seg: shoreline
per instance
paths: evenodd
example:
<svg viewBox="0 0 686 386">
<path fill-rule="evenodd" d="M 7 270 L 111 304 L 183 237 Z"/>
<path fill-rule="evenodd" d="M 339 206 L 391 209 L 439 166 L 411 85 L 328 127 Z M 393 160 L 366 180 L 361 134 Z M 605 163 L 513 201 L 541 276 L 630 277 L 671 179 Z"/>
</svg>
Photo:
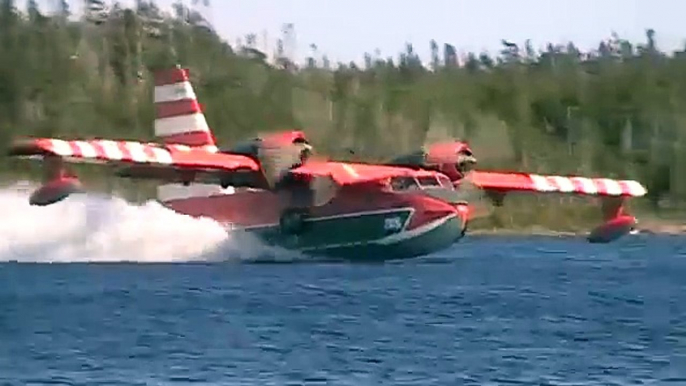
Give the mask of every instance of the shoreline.
<svg viewBox="0 0 686 386">
<path fill-rule="evenodd" d="M 522 236 L 520 237 L 533 236 L 566 237 L 586 237 L 593 228 L 593 227 L 583 230 L 574 231 L 568 230 L 557 230 L 550 228 L 546 228 L 539 226 L 533 226 L 529 228 L 476 228 L 468 231 L 468 234 L 473 235 L 504 236 Z M 674 235 L 686 235 L 686 224 L 663 223 L 651 221 L 646 224 L 646 222 L 640 222 L 636 228 L 639 234 Z"/>
</svg>

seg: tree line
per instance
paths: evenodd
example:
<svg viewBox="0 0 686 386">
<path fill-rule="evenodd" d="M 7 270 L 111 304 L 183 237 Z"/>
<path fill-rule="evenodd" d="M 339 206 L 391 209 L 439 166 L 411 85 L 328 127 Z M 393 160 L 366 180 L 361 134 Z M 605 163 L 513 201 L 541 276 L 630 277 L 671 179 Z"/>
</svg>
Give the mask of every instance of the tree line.
<svg viewBox="0 0 686 386">
<path fill-rule="evenodd" d="M 0 143 L 7 143 L 13 136 L 102 137 L 153 140 L 152 70 L 178 64 L 189 68 L 197 94 L 219 142 L 225 146 L 256 133 L 287 129 L 303 129 L 320 151 L 334 156 L 379 159 L 415 149 L 427 142 L 456 138 L 470 140 L 482 167 L 638 179 L 648 186 L 653 203 L 667 196 L 675 202 L 686 201 L 686 51 L 666 53 L 659 50 L 655 31 L 648 29 L 644 42 L 630 42 L 617 37 L 600 43 L 594 52 L 582 52 L 572 43 L 561 45 L 549 44 L 545 50 L 534 50 L 529 42 L 521 46 L 504 40 L 499 54 L 470 53 L 460 58 L 452 45 L 429 41 L 432 53 L 429 63 L 424 65 L 410 43 L 395 57 L 385 58 L 370 52 L 362 63 L 332 63 L 324 55 L 312 54 L 303 65 L 296 65 L 285 55 L 284 40 L 279 40 L 274 58 L 256 48 L 254 35 L 247 36 L 243 45 L 229 45 L 200 14 L 177 3 L 172 14 L 164 14 L 153 2 L 139 0 L 133 9 L 105 5 L 102 0 L 87 0 L 82 18 L 72 18 L 67 0 L 58 1 L 59 8 L 49 13 L 40 10 L 35 0 L 27 1 L 27 12 L 19 12 L 13 0 L 0 0 Z"/>
</svg>

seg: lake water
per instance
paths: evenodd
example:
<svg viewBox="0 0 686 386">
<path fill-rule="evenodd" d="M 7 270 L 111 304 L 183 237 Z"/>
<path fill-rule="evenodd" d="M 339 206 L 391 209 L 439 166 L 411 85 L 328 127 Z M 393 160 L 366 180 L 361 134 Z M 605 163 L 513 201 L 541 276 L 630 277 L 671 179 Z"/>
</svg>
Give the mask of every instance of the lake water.
<svg viewBox="0 0 686 386">
<path fill-rule="evenodd" d="M 305 263 L 301 264 L 251 264 L 252 257 L 268 254 L 257 246 L 222 235 L 212 224 L 176 217 L 153 204 L 135 208 L 117 200 L 74 201 L 39 212 L 22 204 L 20 193 L 1 193 L 6 219 L 0 226 L 0 312 L 0 384 L 19 385 L 604 385 L 686 385 L 686 237 L 634 235 L 608 245 L 590 245 L 581 238 L 471 236 L 446 251 L 420 259 L 381 265 Z"/>
</svg>

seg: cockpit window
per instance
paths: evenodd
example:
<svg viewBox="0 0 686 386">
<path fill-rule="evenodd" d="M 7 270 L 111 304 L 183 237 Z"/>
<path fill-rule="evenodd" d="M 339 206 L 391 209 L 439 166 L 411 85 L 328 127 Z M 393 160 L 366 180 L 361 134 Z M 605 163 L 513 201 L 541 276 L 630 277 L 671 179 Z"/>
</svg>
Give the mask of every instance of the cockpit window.
<svg viewBox="0 0 686 386">
<path fill-rule="evenodd" d="M 392 177 L 390 183 L 391 188 L 395 191 L 403 191 L 413 189 L 419 189 L 419 186 L 414 178 L 410 177 Z"/>
<path fill-rule="evenodd" d="M 440 187 L 441 185 L 436 177 L 432 176 L 424 176 L 422 177 L 418 177 L 419 184 L 423 187 Z"/>
</svg>

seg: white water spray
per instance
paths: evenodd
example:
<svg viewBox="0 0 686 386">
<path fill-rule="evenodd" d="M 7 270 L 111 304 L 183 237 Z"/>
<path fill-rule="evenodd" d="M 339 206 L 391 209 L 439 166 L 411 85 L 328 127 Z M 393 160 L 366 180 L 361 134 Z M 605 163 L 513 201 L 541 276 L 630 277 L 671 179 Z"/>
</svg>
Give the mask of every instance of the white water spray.
<svg viewBox="0 0 686 386">
<path fill-rule="evenodd" d="M 35 262 L 175 262 L 244 259 L 251 259 L 266 253 L 272 254 L 254 238 L 240 237 L 240 241 L 220 224 L 210 219 L 199 219 L 179 214 L 153 201 L 140 205 L 131 204 L 120 198 L 93 194 L 74 194 L 61 202 L 45 207 L 29 206 L 28 196 L 37 187 L 26 185 L 17 185 L 0 190 L 0 261 Z"/>
</svg>

